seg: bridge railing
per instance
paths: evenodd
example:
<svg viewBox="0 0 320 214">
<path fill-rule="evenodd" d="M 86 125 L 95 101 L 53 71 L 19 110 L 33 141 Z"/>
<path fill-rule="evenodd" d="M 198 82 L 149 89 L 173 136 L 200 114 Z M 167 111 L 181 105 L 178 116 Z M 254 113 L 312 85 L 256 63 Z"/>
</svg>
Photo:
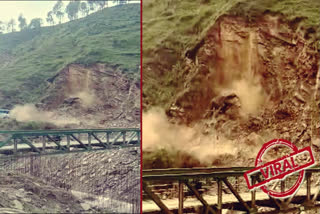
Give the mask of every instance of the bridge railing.
<svg viewBox="0 0 320 214">
<path fill-rule="evenodd" d="M 178 209 L 177 213 L 184 213 L 184 202 L 185 196 L 184 187 L 187 187 L 192 194 L 202 203 L 205 213 L 221 213 L 223 205 L 222 199 L 223 183 L 232 194 L 233 194 L 240 204 L 239 209 L 251 213 L 257 213 L 256 204 L 256 190 L 251 191 L 251 203 L 247 203 L 242 197 L 239 192 L 238 186 L 239 178 L 243 177 L 244 173 L 248 170 L 254 167 L 232 167 L 230 168 L 189 168 L 167 169 L 161 169 L 143 170 L 142 182 L 143 186 L 144 195 L 151 199 L 164 213 L 175 213 L 166 206 L 160 198 L 152 189 L 155 183 L 161 183 L 162 186 L 169 183 L 177 182 Z M 320 180 L 319 176 L 320 170 L 320 166 L 314 166 L 316 167 L 309 168 L 305 170 L 306 186 L 306 196 L 301 200 L 306 204 L 314 204 L 318 198 L 320 191 L 320 185 L 319 187 Z M 210 179 L 217 183 L 217 204 L 215 205 L 210 204 L 206 201 L 197 187 L 192 181 L 201 179 Z M 269 197 L 271 206 L 277 209 L 287 209 L 289 204 L 292 202 L 294 197 L 289 198 L 285 201 L 279 200 Z M 312 197 L 311 193 L 311 181 L 312 183 L 311 175 L 317 173 L 316 179 L 318 179 L 316 192 Z M 281 189 L 285 187 L 286 183 L 285 181 L 277 182 L 277 184 Z M 254 182 L 259 178 L 251 177 L 252 181 Z M 236 181 L 234 186 L 231 181 L 231 179 Z"/>
</svg>

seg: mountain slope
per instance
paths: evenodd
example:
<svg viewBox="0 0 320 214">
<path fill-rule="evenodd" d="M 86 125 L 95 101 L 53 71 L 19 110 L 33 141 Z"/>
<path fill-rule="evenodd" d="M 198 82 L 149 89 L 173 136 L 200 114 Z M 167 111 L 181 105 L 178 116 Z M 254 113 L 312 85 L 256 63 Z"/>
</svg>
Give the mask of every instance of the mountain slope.
<svg viewBox="0 0 320 214">
<path fill-rule="evenodd" d="M 291 23 L 291 28 L 297 28 L 297 24 L 303 25 L 304 31 L 317 32 L 317 41 L 320 37 L 320 21 L 319 17 L 320 1 L 306 0 L 243 0 L 209 0 L 195 1 L 191 0 L 179 1 L 163 0 L 165 1 L 153 0 L 147 0 L 143 2 L 143 66 L 144 70 L 143 75 L 143 80 L 144 84 L 143 91 L 144 108 L 146 109 L 152 106 L 162 106 L 166 107 L 177 90 L 182 89 L 185 64 L 183 59 L 194 50 L 197 50 L 210 29 L 222 15 L 230 15 L 244 17 L 253 24 L 262 14 L 269 13 L 283 15 L 284 19 Z M 311 42 L 315 43 L 316 39 L 314 37 Z"/>
<path fill-rule="evenodd" d="M 300 148 L 311 146 L 318 155 L 320 138 L 319 108 L 320 84 L 319 55 L 320 21 L 319 16 L 320 2 L 311 0 L 237 0 L 167 1 L 147 0 L 144 2 L 143 25 L 143 99 L 144 113 L 143 134 L 144 168 L 166 168 L 208 166 L 252 166 L 256 155 L 263 143 L 276 138 L 287 139 Z"/>
<path fill-rule="evenodd" d="M 119 69 L 133 78 L 138 79 L 138 70 L 140 55 L 140 8 L 139 4 L 128 4 L 105 9 L 81 19 L 55 26 L 0 35 L 0 89 L 1 107 L 5 107 L 9 108 L 15 104 L 31 102 L 38 102 L 41 97 L 45 95 L 49 80 L 68 65 L 74 63 L 88 65 L 96 63 L 103 63 L 111 65 L 118 65 Z"/>
</svg>

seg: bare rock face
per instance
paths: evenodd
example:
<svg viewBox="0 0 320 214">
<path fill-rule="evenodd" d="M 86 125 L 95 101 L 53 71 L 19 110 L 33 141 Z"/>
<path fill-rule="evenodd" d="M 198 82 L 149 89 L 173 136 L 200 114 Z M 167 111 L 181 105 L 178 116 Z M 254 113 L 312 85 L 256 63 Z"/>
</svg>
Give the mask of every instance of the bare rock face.
<svg viewBox="0 0 320 214">
<path fill-rule="evenodd" d="M 140 120 L 140 96 L 139 81 L 130 79 L 125 75 L 115 66 L 109 66 L 102 64 L 97 64 L 89 66 L 85 66 L 76 64 L 71 64 L 66 67 L 58 74 L 54 77 L 48 80 L 49 84 L 48 95 L 42 99 L 40 106 L 45 110 L 50 111 L 58 111 L 61 115 L 66 114 L 70 116 L 78 118 L 82 125 L 87 127 L 137 127 Z"/>
<path fill-rule="evenodd" d="M 276 136 L 281 137 L 281 133 L 286 133 L 286 139 L 291 140 L 295 143 L 304 143 L 313 133 L 318 133 L 310 115 L 317 114 L 315 110 L 314 95 L 317 89 L 316 80 L 319 54 L 315 46 L 315 32 L 310 29 L 305 29 L 297 23 L 292 24 L 286 21 L 280 16 L 266 14 L 258 18 L 255 22 L 251 22 L 244 17 L 231 16 L 227 15 L 220 17 L 208 32 L 203 41 L 186 55 L 185 63 L 187 72 L 183 89 L 179 91 L 167 111 L 167 115 L 190 125 L 201 123 L 214 128 L 215 132 L 224 135 L 225 130 L 222 128 L 227 121 L 233 121 L 234 126 L 227 129 L 236 129 L 231 137 L 247 136 L 251 133 L 266 130 L 274 131 Z M 289 131 L 283 132 L 282 127 L 290 127 Z"/>
</svg>

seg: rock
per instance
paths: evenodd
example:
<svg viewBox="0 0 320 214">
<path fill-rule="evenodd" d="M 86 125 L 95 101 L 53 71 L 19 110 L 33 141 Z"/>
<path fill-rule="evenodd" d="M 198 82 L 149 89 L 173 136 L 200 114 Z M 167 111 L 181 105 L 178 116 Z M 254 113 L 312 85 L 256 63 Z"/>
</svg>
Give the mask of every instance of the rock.
<svg viewBox="0 0 320 214">
<path fill-rule="evenodd" d="M 17 200 L 15 200 L 13 201 L 14 205 L 14 208 L 19 210 L 23 210 L 23 204 Z"/>
<path fill-rule="evenodd" d="M 72 105 L 76 103 L 79 103 L 80 99 L 79 97 L 70 97 L 72 98 L 68 98 L 63 101 L 63 104 L 70 105 Z"/>
<path fill-rule="evenodd" d="M 312 144 L 318 147 L 320 147 L 320 138 L 312 138 Z"/>
<path fill-rule="evenodd" d="M 306 101 L 302 96 L 302 95 L 296 92 L 295 91 L 294 97 L 296 100 L 302 104 L 306 103 Z"/>
<path fill-rule="evenodd" d="M 0 208 L 0 213 L 2 214 L 6 214 L 19 213 L 19 214 L 22 213 L 26 213 L 21 210 L 9 208 Z"/>
<path fill-rule="evenodd" d="M 31 192 L 27 192 L 26 195 L 30 195 L 29 196 L 34 194 Z"/>
<path fill-rule="evenodd" d="M 28 203 L 32 201 L 32 199 L 27 197 L 25 197 L 24 196 L 23 201 L 28 202 Z"/>
<path fill-rule="evenodd" d="M 23 189 L 19 189 L 16 193 L 15 195 L 17 196 L 15 197 L 22 198 L 24 197 L 24 190 Z"/>
<path fill-rule="evenodd" d="M 253 132 L 249 134 L 245 142 L 246 142 L 247 145 L 258 146 L 263 144 L 264 143 L 260 135 L 259 135 L 255 132 Z"/>
<path fill-rule="evenodd" d="M 289 113 L 286 109 L 280 109 L 275 112 L 275 117 L 278 119 L 286 119 L 291 117 L 290 111 Z"/>
<path fill-rule="evenodd" d="M 282 138 L 287 140 L 290 139 L 290 132 L 284 132 L 281 136 Z"/>
<path fill-rule="evenodd" d="M 134 118 L 131 116 L 127 115 L 126 118 L 126 120 L 130 121 L 134 121 Z"/>
<path fill-rule="evenodd" d="M 87 211 L 92 207 L 87 203 L 81 203 L 81 208 L 82 206 L 83 210 Z"/>
</svg>

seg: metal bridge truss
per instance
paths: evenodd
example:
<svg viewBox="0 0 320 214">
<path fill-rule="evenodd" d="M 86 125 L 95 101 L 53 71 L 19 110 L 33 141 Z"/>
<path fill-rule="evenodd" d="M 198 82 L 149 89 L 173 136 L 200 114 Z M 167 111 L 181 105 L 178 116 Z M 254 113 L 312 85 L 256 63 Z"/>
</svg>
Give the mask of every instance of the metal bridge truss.
<svg viewBox="0 0 320 214">
<path fill-rule="evenodd" d="M 68 130 L 48 130 L 26 131 L 0 131 L 0 157 L 7 157 L 12 155 L 17 156 L 36 154 L 41 155 L 65 153 L 86 151 L 99 150 L 103 150 L 124 147 L 140 147 L 140 129 L 133 129 L 90 129 Z"/>
<path fill-rule="evenodd" d="M 237 167 L 231 168 L 197 168 L 173 169 L 143 170 L 143 187 L 144 195 L 151 199 L 161 210 L 161 213 L 168 213 L 169 214 L 176 213 L 183 214 L 188 208 L 184 207 L 184 186 L 186 186 L 201 203 L 203 206 L 202 211 L 205 213 L 221 214 L 223 208 L 226 209 L 232 209 L 244 211 L 248 213 L 257 213 L 257 205 L 274 208 L 277 210 L 289 210 L 289 204 L 302 204 L 306 207 L 311 207 L 315 206 L 320 197 L 319 196 L 320 191 L 319 180 L 318 180 L 316 193 L 311 195 L 311 177 L 314 173 L 319 179 L 320 167 L 315 167 L 305 170 L 306 186 L 306 195 L 297 195 L 281 200 L 276 199 L 269 196 L 269 199 L 263 200 L 256 200 L 256 191 L 251 191 L 251 201 L 245 201 L 239 192 L 238 179 L 243 176 L 244 172 L 253 168 Z M 153 192 L 152 188 L 155 183 L 162 184 L 170 182 L 178 182 L 178 209 L 169 209 L 156 193 Z M 201 193 L 192 182 L 194 180 L 200 179 L 211 179 L 217 183 L 217 204 L 209 204 L 204 198 Z M 223 203 L 223 184 L 236 198 L 238 202 L 232 203 Z M 279 182 L 279 187 L 284 192 L 285 185 L 285 181 Z M 256 182 L 260 178 L 251 176 L 252 182 Z M 160 213 L 157 211 L 149 211 L 145 212 L 143 209 L 143 213 Z M 235 184 L 232 184 L 231 180 L 236 180 Z M 194 210 L 190 210 L 189 211 L 194 212 Z M 273 211 L 269 213 L 275 213 Z"/>
</svg>

